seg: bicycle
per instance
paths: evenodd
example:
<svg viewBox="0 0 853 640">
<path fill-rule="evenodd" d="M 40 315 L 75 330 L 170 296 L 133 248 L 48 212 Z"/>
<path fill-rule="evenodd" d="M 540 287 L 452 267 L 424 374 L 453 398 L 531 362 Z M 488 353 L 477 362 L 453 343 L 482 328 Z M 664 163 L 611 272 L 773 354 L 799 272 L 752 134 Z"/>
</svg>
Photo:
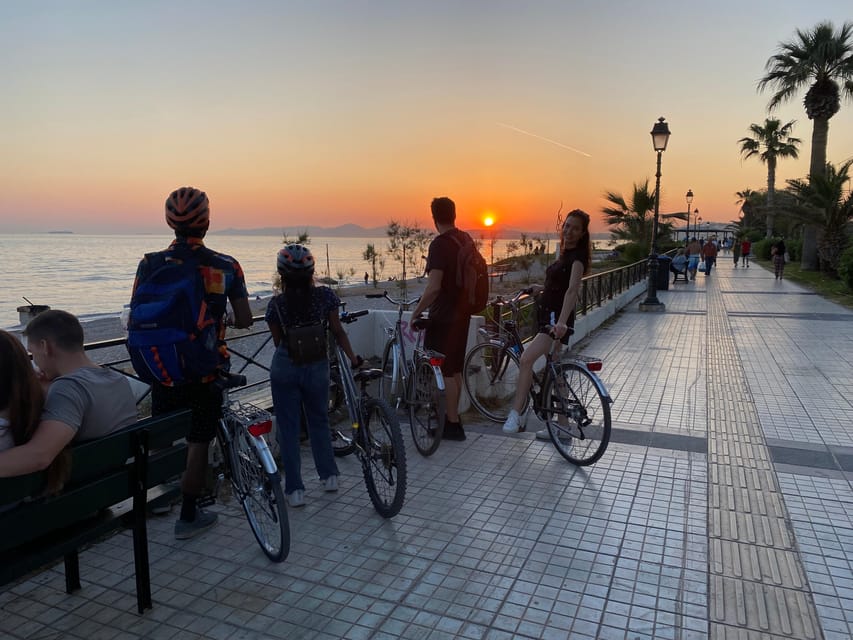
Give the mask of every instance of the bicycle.
<svg viewBox="0 0 853 640">
<path fill-rule="evenodd" d="M 382 369 L 360 369 L 353 371 L 348 357 L 340 345 L 335 344 L 336 360 L 345 401 L 349 413 L 353 436 L 348 439 L 361 463 L 365 483 L 371 500 L 377 512 L 385 518 L 391 518 L 401 510 L 405 497 L 407 478 L 405 446 L 397 415 L 384 400 L 370 396 L 366 390 L 370 382 L 382 377 Z M 369 312 L 365 310 L 352 313 L 342 312 L 340 318 L 342 323 L 350 324 Z"/>
<path fill-rule="evenodd" d="M 272 429 L 272 417 L 268 412 L 253 405 L 229 400 L 228 390 L 247 385 L 246 376 L 223 373 L 215 383 L 222 391 L 222 416 L 218 421 L 216 437 L 213 442 L 213 469 L 217 476 L 212 493 L 199 501 L 199 506 L 208 506 L 216 501 L 223 481 L 229 480 L 232 491 L 242 506 L 251 528 L 262 550 L 273 562 L 282 562 L 290 552 L 290 528 L 279 471 L 265 437 Z"/>
<path fill-rule="evenodd" d="M 380 294 L 366 294 L 366 298 L 384 298 L 397 307 L 397 318 L 393 328 L 386 328 L 388 339 L 383 349 L 382 362 L 382 375 L 379 396 L 396 410 L 403 404 L 407 406 L 414 445 L 423 456 L 430 456 L 437 450 L 443 434 L 446 404 L 444 379 L 441 370 L 445 355 L 422 347 L 423 331 L 418 331 L 411 359 L 407 358 L 402 318 L 404 311 L 421 298 L 417 297 L 410 300 L 394 299 L 386 291 Z"/>
<path fill-rule="evenodd" d="M 555 339 L 553 346 L 546 354 L 546 365 L 541 373 L 534 372 L 530 391 L 520 413 L 526 411 L 532 402 L 532 410 L 546 425 L 552 442 L 560 454 L 569 461 L 580 466 L 592 465 L 604 454 L 609 442 L 612 428 L 610 406 L 613 402 L 604 384 L 595 372 L 602 369 L 603 363 L 600 359 L 574 354 L 558 357 L 563 345 Z M 473 404 L 485 416 L 497 422 L 505 420 L 514 397 L 519 367 L 519 360 L 524 348 L 514 319 L 503 323 L 498 330 L 480 329 L 480 335 L 486 339 L 471 349 L 465 359 L 465 383 Z M 518 292 L 509 302 L 499 299 L 492 303 L 499 306 L 517 304 L 522 297 L 531 293 L 529 289 Z"/>
</svg>

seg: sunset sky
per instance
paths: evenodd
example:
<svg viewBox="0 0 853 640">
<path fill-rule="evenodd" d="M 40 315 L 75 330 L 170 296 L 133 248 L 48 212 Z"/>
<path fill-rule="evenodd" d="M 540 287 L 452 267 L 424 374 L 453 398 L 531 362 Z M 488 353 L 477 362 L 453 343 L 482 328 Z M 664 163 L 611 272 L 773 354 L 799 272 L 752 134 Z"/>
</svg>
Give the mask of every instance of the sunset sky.
<svg viewBox="0 0 853 640">
<path fill-rule="evenodd" d="M 737 143 L 752 122 L 764 123 L 768 96 L 756 93 L 756 85 L 778 44 L 828 18 L 837 26 L 853 18 L 850 0 L 721 0 L 714 3 L 556 0 L 304 1 L 5 1 L 0 4 L 0 119 L 4 133 L 0 158 L 0 233 L 69 229 L 78 232 L 163 231 L 163 200 L 173 188 L 189 184 L 206 190 L 211 199 L 212 228 L 356 224 L 383 227 L 391 218 L 431 227 L 428 202 L 437 195 L 455 198 L 461 227 L 477 227 L 489 211 L 497 226 L 551 232 L 558 209 L 582 208 L 593 214 L 594 231 L 606 231 L 600 217 L 606 189 L 629 194 L 634 182 L 654 181 L 655 157 L 649 133 L 658 116 L 665 116 L 673 133 L 663 159 L 661 212 L 684 211 L 686 190 L 692 189 L 702 219 L 724 222 L 737 218 L 736 191 L 766 187 L 766 169 L 756 158 L 741 162 Z M 808 171 L 812 127 L 798 97 L 774 114 L 784 121 L 798 120 L 793 133 L 803 139 L 800 160 L 779 163 L 777 186 Z M 836 163 L 853 156 L 853 104 L 848 100 L 830 122 L 828 159 Z"/>
</svg>

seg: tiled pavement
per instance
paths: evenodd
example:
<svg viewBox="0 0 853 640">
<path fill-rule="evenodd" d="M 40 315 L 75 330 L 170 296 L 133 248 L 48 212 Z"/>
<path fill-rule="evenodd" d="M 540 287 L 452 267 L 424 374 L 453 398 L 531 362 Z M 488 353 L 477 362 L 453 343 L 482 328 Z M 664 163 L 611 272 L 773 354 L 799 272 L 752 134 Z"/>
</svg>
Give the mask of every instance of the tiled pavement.
<svg viewBox="0 0 853 640">
<path fill-rule="evenodd" d="M 66 596 L 60 565 L 0 593 L 0 636 L 12 638 L 624 638 L 853 638 L 853 491 L 853 314 L 774 276 L 759 265 L 735 271 L 723 255 L 718 271 L 660 293 L 666 313 L 640 313 L 635 303 L 584 342 L 580 350 L 605 358 L 603 377 L 613 396 L 614 440 L 603 459 L 591 468 L 575 469 L 531 434 L 504 437 L 497 426 L 469 419 L 466 443 L 445 442 L 432 458 L 425 459 L 409 448 L 409 488 L 403 512 L 387 522 L 373 512 L 355 458 L 338 460 L 344 479 L 339 494 L 324 494 L 317 480 L 309 481 L 308 506 L 290 512 L 294 544 L 286 563 L 271 566 L 259 551 L 236 504 L 220 506 L 221 524 L 197 541 L 177 542 L 172 538 L 173 515 L 150 522 L 154 609 L 136 616 L 130 534 L 119 534 L 81 554 L 82 592 Z M 313 465 L 305 451 L 306 481 Z"/>
</svg>

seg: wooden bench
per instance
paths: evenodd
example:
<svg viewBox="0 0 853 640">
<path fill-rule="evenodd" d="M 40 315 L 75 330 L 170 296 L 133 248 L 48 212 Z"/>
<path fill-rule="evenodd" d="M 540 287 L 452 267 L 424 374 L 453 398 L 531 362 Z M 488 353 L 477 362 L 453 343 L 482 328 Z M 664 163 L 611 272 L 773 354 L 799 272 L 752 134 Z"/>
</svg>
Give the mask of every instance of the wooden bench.
<svg viewBox="0 0 853 640">
<path fill-rule="evenodd" d="M 490 271 L 488 275 L 491 278 L 499 278 L 499 282 L 503 282 L 503 278 L 506 274 L 511 273 L 513 269 L 508 265 L 498 265 L 496 266 L 492 266 Z"/>
<path fill-rule="evenodd" d="M 126 526 L 132 527 L 138 613 L 152 607 L 148 555 L 147 524 L 148 490 L 174 478 L 184 470 L 186 459 L 186 445 L 184 439 L 190 428 L 191 412 L 183 411 L 140 421 L 135 425 L 96 440 L 73 445 L 71 475 L 62 492 L 56 495 L 29 499 L 42 494 L 46 475 L 42 472 L 17 477 L 0 479 L 0 495 L 5 504 L 17 505 L 0 511 L 0 586 L 8 583 L 64 557 L 66 590 L 69 594 L 81 588 L 78 553 L 84 546 Z"/>
</svg>

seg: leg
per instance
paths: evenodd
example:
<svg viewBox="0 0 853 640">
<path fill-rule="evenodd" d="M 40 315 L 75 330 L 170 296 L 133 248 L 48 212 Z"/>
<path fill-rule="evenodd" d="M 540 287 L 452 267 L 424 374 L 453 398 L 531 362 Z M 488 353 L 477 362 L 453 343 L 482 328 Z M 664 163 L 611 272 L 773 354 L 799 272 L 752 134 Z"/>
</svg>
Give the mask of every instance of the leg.
<svg viewBox="0 0 853 640">
<path fill-rule="evenodd" d="M 290 494 L 297 490 L 304 491 L 301 475 L 301 462 L 299 441 L 302 395 L 299 387 L 296 368 L 281 350 L 277 349 L 273 357 L 270 374 L 271 388 L 282 465 L 285 473 L 285 493 Z"/>
<path fill-rule="evenodd" d="M 533 376 L 533 367 L 536 361 L 550 350 L 553 344 L 553 338 L 546 334 L 539 332 L 525 349 L 520 359 L 519 376 L 513 407 L 515 411 L 520 412 L 524 405 L 525 398 L 529 393 L 531 387 Z"/>
<path fill-rule="evenodd" d="M 458 408 L 462 378 L 461 372 L 445 377 L 446 417 L 448 422 L 459 423 L 459 415 Z"/>
<path fill-rule="evenodd" d="M 329 374 L 328 361 L 323 360 L 303 367 L 304 408 L 307 416 L 309 437 L 316 470 L 321 480 L 325 480 L 331 476 L 338 476 L 339 474 L 334 458 L 329 427 L 328 408 L 329 384 Z"/>
</svg>

